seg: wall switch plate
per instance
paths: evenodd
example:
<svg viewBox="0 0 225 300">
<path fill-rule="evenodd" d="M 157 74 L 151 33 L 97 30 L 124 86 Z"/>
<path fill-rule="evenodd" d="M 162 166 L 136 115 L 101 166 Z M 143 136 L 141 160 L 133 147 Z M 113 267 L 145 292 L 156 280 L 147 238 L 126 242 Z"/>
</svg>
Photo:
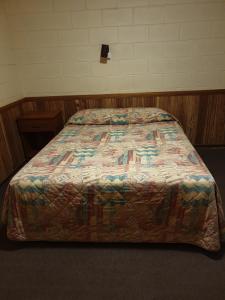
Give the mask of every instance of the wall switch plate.
<svg viewBox="0 0 225 300">
<path fill-rule="evenodd" d="M 109 51 L 109 45 L 105 44 L 102 44 L 101 47 L 100 62 L 101 63 L 107 63 L 107 60 L 110 58 L 108 57 Z"/>
</svg>

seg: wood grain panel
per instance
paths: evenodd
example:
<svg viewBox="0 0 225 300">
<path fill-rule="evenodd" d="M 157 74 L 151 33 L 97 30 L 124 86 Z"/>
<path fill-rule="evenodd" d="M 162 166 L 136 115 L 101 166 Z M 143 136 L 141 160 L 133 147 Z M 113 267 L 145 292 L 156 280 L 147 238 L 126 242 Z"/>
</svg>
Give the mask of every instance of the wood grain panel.
<svg viewBox="0 0 225 300">
<path fill-rule="evenodd" d="M 2 118 L 0 115 L 0 150 L 1 148 L 0 157 L 0 182 L 1 182 L 7 177 L 9 173 L 13 172 L 13 167 L 12 158 L 9 145 L 6 137 L 3 123 Z"/>
<path fill-rule="evenodd" d="M 124 107 L 135 106 L 144 107 L 153 106 L 161 108 L 175 115 L 180 120 L 185 132 L 192 143 L 200 145 L 225 145 L 225 131 L 225 120 L 224 116 L 225 104 L 225 91 L 202 91 L 186 92 L 152 93 L 130 94 L 106 95 L 92 95 L 70 96 L 27 98 L 25 100 L 21 105 L 24 112 L 32 111 L 62 109 L 64 120 L 65 121 L 78 110 L 89 108 L 118 107 Z"/>
<path fill-rule="evenodd" d="M 2 121 L 4 125 L 4 127 L 5 137 L 9 146 L 10 150 L 13 167 L 13 169 L 17 169 L 21 164 L 24 160 L 24 155 L 21 140 L 18 132 L 16 120 L 20 115 L 21 113 L 20 106 L 13 106 L 15 107 L 11 107 L 6 111 L 2 114 Z"/>
<path fill-rule="evenodd" d="M 204 145 L 225 145 L 225 94 L 219 94 L 217 95 L 209 95 L 208 97 L 202 96 L 200 98 L 197 129 L 196 138 L 197 144 Z"/>
<path fill-rule="evenodd" d="M 188 95 L 186 96 L 157 97 L 157 101 L 156 106 L 161 108 L 167 111 L 176 116 L 182 125 L 184 129 L 185 132 L 191 141 L 191 142 L 195 143 L 196 141 L 197 125 L 198 121 L 199 101 L 199 96 L 192 96 Z"/>
<path fill-rule="evenodd" d="M 219 143 L 225 144 L 225 133 L 224 135 L 225 129 L 225 103 L 221 95 L 217 95 L 219 96 L 209 96 L 208 99 L 206 113 L 205 120 L 206 118 L 207 122 L 205 122 L 205 126 L 203 128 L 202 143 L 205 144 L 221 144 Z"/>
<path fill-rule="evenodd" d="M 161 108 L 173 114 L 180 120 L 185 132 L 192 143 L 196 145 L 225 145 L 225 90 L 212 90 L 206 91 L 171 92 L 121 94 L 99 95 L 84 95 L 33 97 L 25 98 L 4 107 L 0 107 L 0 183 L 24 162 L 24 155 L 20 138 L 16 124 L 16 119 L 23 113 L 27 113 L 31 111 L 49 111 L 62 110 L 64 122 L 73 114 L 79 110 L 88 108 L 119 107 L 149 107 L 153 106 Z"/>
<path fill-rule="evenodd" d="M 65 114 L 64 101 L 62 100 L 56 100 L 54 101 L 47 98 L 45 99 L 47 100 L 35 101 L 28 101 L 21 103 L 21 110 L 23 114 L 31 112 L 41 111 L 39 112 L 48 111 L 62 111 L 63 113 L 63 119 L 65 123 Z M 76 110 L 76 108 L 72 107 L 70 107 L 69 111 L 72 112 Z M 73 101 L 71 101 L 71 104 L 73 104 Z"/>
</svg>

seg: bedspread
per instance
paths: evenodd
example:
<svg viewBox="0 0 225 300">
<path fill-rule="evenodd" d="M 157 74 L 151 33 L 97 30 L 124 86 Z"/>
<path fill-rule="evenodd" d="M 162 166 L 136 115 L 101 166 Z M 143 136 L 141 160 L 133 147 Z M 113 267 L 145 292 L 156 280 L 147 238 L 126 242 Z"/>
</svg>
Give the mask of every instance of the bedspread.
<svg viewBox="0 0 225 300">
<path fill-rule="evenodd" d="M 211 251 L 216 251 L 220 249 L 221 242 L 225 234 L 225 227 L 224 218 L 219 191 L 212 176 L 176 121 L 168 121 L 143 124 L 113 125 L 68 125 L 36 156 L 14 176 L 8 187 L 5 198 L 3 212 L 3 218 L 7 226 L 8 239 L 19 240 L 79 241 L 124 242 L 188 243 L 196 245 Z"/>
</svg>

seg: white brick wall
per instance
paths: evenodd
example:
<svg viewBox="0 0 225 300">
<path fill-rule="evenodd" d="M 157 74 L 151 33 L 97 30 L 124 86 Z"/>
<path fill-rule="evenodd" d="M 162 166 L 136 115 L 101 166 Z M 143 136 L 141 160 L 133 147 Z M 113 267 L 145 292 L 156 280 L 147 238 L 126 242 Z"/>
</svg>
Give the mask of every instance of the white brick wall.
<svg viewBox="0 0 225 300">
<path fill-rule="evenodd" d="M 63 76 L 77 77 L 86 76 L 90 75 L 91 71 L 90 73 L 91 68 L 90 64 L 87 62 L 81 62 L 73 63 L 69 62 L 65 62 L 62 64 L 62 68 Z"/>
<path fill-rule="evenodd" d="M 217 3 L 216 1 L 211 1 L 211 3 L 201 3 L 197 4 L 195 3 L 179 5 L 174 5 L 164 6 L 163 11 L 164 9 L 164 21 L 168 23 L 173 22 L 181 22 L 200 21 L 207 20 L 205 21 L 222 20 L 225 18 L 225 2 L 221 0 L 221 3 Z"/>
<path fill-rule="evenodd" d="M 118 76 L 120 74 L 119 65 L 117 61 L 113 62 L 109 62 L 108 64 L 99 64 L 99 62 L 92 63 L 91 70 L 92 68 L 92 76 Z"/>
<path fill-rule="evenodd" d="M 128 60 L 120 61 L 119 64 L 119 72 L 120 74 L 129 75 L 133 75 L 137 74 L 146 73 L 148 72 L 148 64 L 147 64 L 145 59 L 138 59 L 134 60 Z"/>
<path fill-rule="evenodd" d="M 214 22 L 214 24 L 212 26 L 212 36 L 215 37 L 225 37 L 225 29 L 224 31 L 225 25 L 225 20 L 223 21 Z"/>
<path fill-rule="evenodd" d="M 213 27 L 211 23 L 209 22 L 204 22 L 206 21 L 202 22 L 198 22 L 184 23 L 180 25 L 180 38 L 183 40 L 185 40 L 200 39 L 205 38 L 211 38 L 213 37 L 212 33 Z M 215 30 L 216 32 L 216 27 Z"/>
<path fill-rule="evenodd" d="M 180 29 L 180 25 L 178 24 L 162 24 L 158 25 L 150 25 L 149 30 L 149 40 L 152 41 L 175 41 L 179 40 Z"/>
<path fill-rule="evenodd" d="M 134 23 L 137 24 L 158 24 L 163 23 L 164 19 L 164 10 L 159 6 L 154 6 L 152 7 L 147 7 L 135 8 L 134 11 Z"/>
<path fill-rule="evenodd" d="M 74 12 L 72 15 L 72 19 L 73 27 L 77 28 L 88 27 L 96 27 L 101 26 L 101 11 L 99 10 L 96 10 L 92 11 L 84 11 Z"/>
<path fill-rule="evenodd" d="M 88 45 L 88 30 L 84 29 L 74 29 L 72 30 L 60 31 L 58 35 L 58 40 L 59 44 L 64 46 L 67 45 Z"/>
<path fill-rule="evenodd" d="M 134 49 L 133 44 L 128 44 L 129 43 L 125 44 L 115 44 L 111 45 L 111 51 L 113 54 L 113 60 L 122 60 L 133 59 L 134 57 Z"/>
<path fill-rule="evenodd" d="M 0 4 L 0 106 L 3 106 L 20 98 L 22 94 L 20 88 L 18 77 L 18 71 L 15 56 L 12 47 L 10 36 L 9 25 L 6 18 L 5 9 L 2 2 Z"/>
<path fill-rule="evenodd" d="M 131 26 L 125 27 L 127 26 L 122 27 L 122 26 L 118 28 L 119 41 L 120 43 L 129 42 L 135 43 L 148 41 L 147 40 L 148 38 L 148 35 L 147 26 Z"/>
<path fill-rule="evenodd" d="M 53 6 L 55 11 L 69 11 L 67 12 L 83 10 L 85 9 L 85 0 L 75 0 L 77 1 L 71 0 L 53 0 Z"/>
<path fill-rule="evenodd" d="M 118 42 L 118 38 L 117 29 L 116 27 L 108 27 L 104 28 L 91 28 L 89 32 L 90 42 L 90 44 L 95 44 L 110 43 L 114 43 Z"/>
<path fill-rule="evenodd" d="M 11 26 L 14 52 L 22 80 L 22 88 L 26 96 L 45 95 L 103 93 L 163 91 L 189 89 L 204 89 L 225 88 L 225 0 L 219 0 L 62 0 L 5 0 L 8 20 Z M 0 81 L 10 81 L 14 75 L 15 59 L 11 50 L 3 45 L 8 44 L 9 35 L 1 31 L 0 64 L 5 66 L 0 70 Z M 109 43 L 112 56 L 111 61 L 104 65 L 99 63 L 100 49 L 101 43 Z M 0 91 L 4 95 L 12 92 L 7 83 Z M 0 17 L 0 28 L 4 27 L 3 22 Z"/>
<path fill-rule="evenodd" d="M 127 25 L 131 25 L 132 23 L 132 9 L 130 8 L 126 8 L 122 9 L 113 9 L 103 10 L 103 26 L 114 26 Z"/>
<path fill-rule="evenodd" d="M 118 0 L 118 7 L 135 7 L 148 6 L 148 0 Z"/>
<path fill-rule="evenodd" d="M 51 29 L 55 30 L 59 29 L 67 29 L 71 28 L 72 21 L 71 20 L 71 14 L 67 13 L 47 13 L 41 14 L 43 13 L 39 14 L 27 14 L 12 16 L 10 18 L 10 22 L 12 26 L 14 31 L 26 31 L 43 30 L 47 30 Z"/>
<path fill-rule="evenodd" d="M 11 14 L 26 13 L 31 13 L 50 12 L 52 9 L 52 0 L 9 0 L 5 0 L 7 12 Z"/>
<path fill-rule="evenodd" d="M 48 63 L 44 64 L 26 65 L 21 68 L 23 68 L 24 78 L 28 79 L 31 78 L 56 78 L 60 77 L 62 72 L 62 68 L 61 64 L 57 63 Z"/>
<path fill-rule="evenodd" d="M 90 9 L 99 9 L 112 8 L 116 8 L 117 6 L 117 0 L 86 0 L 87 4 L 87 8 Z"/>
</svg>

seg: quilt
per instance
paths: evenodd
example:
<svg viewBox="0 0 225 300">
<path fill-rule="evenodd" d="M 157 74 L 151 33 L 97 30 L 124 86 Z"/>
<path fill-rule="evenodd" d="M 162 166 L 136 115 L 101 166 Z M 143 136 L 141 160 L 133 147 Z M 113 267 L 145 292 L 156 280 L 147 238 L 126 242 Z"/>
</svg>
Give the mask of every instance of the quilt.
<svg viewBox="0 0 225 300">
<path fill-rule="evenodd" d="M 185 243 L 196 245 L 210 251 L 218 251 L 225 236 L 225 224 L 220 195 L 214 179 L 198 154 L 187 138 L 183 130 L 176 119 L 166 112 L 156 109 L 130 109 L 82 111 L 71 117 L 62 131 L 15 175 L 9 185 L 4 199 L 3 220 L 7 226 L 8 239 L 22 241 L 27 240 L 101 242 Z"/>
</svg>

